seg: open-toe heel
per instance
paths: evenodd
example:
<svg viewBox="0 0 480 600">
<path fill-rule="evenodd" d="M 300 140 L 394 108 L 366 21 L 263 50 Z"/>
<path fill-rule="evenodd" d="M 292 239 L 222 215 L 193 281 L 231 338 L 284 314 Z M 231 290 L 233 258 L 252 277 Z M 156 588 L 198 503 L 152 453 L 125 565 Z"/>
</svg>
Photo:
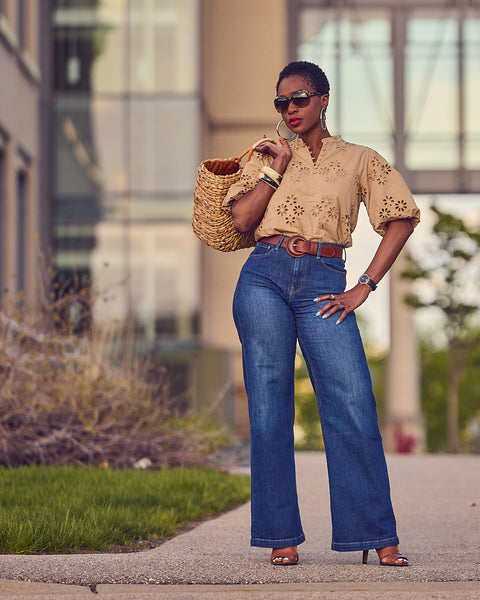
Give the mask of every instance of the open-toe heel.
<svg viewBox="0 0 480 600">
<path fill-rule="evenodd" d="M 289 547 L 287 548 L 273 549 L 271 554 L 270 561 L 273 565 L 293 565 L 297 564 L 299 559 L 298 554 L 295 547 Z"/>
<path fill-rule="evenodd" d="M 379 564 L 383 566 L 387 566 L 402 567 L 410 565 L 407 557 L 401 555 L 396 547 L 389 547 L 384 549 L 377 549 L 377 553 L 379 558 Z M 362 563 L 367 565 L 368 559 L 369 550 L 364 550 Z M 385 550 L 386 552 L 382 554 L 380 550 Z"/>
</svg>

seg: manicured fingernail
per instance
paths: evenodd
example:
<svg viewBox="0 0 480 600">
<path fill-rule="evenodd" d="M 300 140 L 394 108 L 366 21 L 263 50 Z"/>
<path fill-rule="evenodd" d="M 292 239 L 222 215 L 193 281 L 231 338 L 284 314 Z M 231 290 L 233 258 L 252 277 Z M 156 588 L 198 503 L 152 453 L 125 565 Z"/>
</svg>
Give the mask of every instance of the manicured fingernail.
<svg viewBox="0 0 480 600">
<path fill-rule="evenodd" d="M 316 317 L 320 316 L 321 316 L 321 315 L 320 311 L 318 311 L 315 316 L 318 316 Z"/>
<path fill-rule="evenodd" d="M 322 319 L 324 319 L 328 318 L 328 313 L 327 315 L 326 313 L 322 315 Z"/>
<path fill-rule="evenodd" d="M 319 298 L 317 297 L 313 299 L 314 302 L 318 302 L 319 300 Z"/>
<path fill-rule="evenodd" d="M 338 325 L 342 322 L 339 320 L 338 320 L 336 321 L 336 325 Z"/>
</svg>

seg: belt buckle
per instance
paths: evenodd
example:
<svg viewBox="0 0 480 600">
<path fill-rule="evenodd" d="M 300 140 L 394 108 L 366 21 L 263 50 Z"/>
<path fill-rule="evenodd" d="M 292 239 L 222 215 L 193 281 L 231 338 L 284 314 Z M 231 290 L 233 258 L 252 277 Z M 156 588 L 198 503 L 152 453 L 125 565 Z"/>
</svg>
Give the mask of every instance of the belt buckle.
<svg viewBox="0 0 480 600">
<path fill-rule="evenodd" d="M 299 235 L 296 235 L 289 238 L 285 246 L 288 253 L 293 257 L 299 257 L 303 256 L 307 253 L 296 249 L 298 242 L 305 242 L 307 241 L 304 237 Z"/>
</svg>

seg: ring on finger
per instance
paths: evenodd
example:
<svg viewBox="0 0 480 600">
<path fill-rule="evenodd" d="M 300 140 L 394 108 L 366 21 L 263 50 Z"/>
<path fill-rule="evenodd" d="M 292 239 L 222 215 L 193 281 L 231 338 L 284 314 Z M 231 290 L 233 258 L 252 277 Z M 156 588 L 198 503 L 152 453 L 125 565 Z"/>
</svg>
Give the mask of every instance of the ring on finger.
<svg viewBox="0 0 480 600">
<path fill-rule="evenodd" d="M 339 302 L 338 305 L 341 309 L 344 309 L 345 306 L 343 302 Z"/>
<path fill-rule="evenodd" d="M 335 297 L 332 293 L 330 296 L 330 300 L 334 300 L 335 298 Z"/>
</svg>

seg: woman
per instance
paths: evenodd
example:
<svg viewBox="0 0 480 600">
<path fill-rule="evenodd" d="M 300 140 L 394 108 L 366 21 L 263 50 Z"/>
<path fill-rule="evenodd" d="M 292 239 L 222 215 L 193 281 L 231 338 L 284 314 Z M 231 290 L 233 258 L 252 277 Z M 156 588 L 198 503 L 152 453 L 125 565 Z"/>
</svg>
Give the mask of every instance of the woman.
<svg viewBox="0 0 480 600">
<path fill-rule="evenodd" d="M 280 137 L 280 145 L 265 141 L 247 164 L 239 181 L 231 187 L 223 205 L 231 208 L 236 229 L 242 232 L 254 230 L 257 244 L 241 271 L 234 298 L 234 318 L 242 345 L 245 384 L 248 397 L 251 436 L 252 510 L 252 545 L 273 548 L 270 559 L 275 566 L 298 563 L 297 547 L 304 539 L 297 501 L 294 456 L 294 364 L 297 340 L 307 364 L 319 406 L 329 477 L 332 521 L 332 549 L 339 551 L 362 550 L 365 563 L 370 549 L 376 549 L 381 565 L 406 566 L 409 560 L 399 554 L 395 520 L 390 499 L 389 483 L 369 372 L 354 313 L 389 270 L 419 220 L 419 211 L 401 177 L 382 157 L 369 148 L 345 142 L 340 136 L 331 136 L 325 123 L 329 98 L 329 82 L 319 66 L 301 60 L 290 64 L 280 74 L 274 103 L 285 124 L 298 137 L 290 143 Z M 351 234 L 357 222 L 360 201 L 365 203 L 373 228 L 383 236 L 376 253 L 356 285 L 345 292 L 344 248 L 352 245 Z"/>
</svg>

